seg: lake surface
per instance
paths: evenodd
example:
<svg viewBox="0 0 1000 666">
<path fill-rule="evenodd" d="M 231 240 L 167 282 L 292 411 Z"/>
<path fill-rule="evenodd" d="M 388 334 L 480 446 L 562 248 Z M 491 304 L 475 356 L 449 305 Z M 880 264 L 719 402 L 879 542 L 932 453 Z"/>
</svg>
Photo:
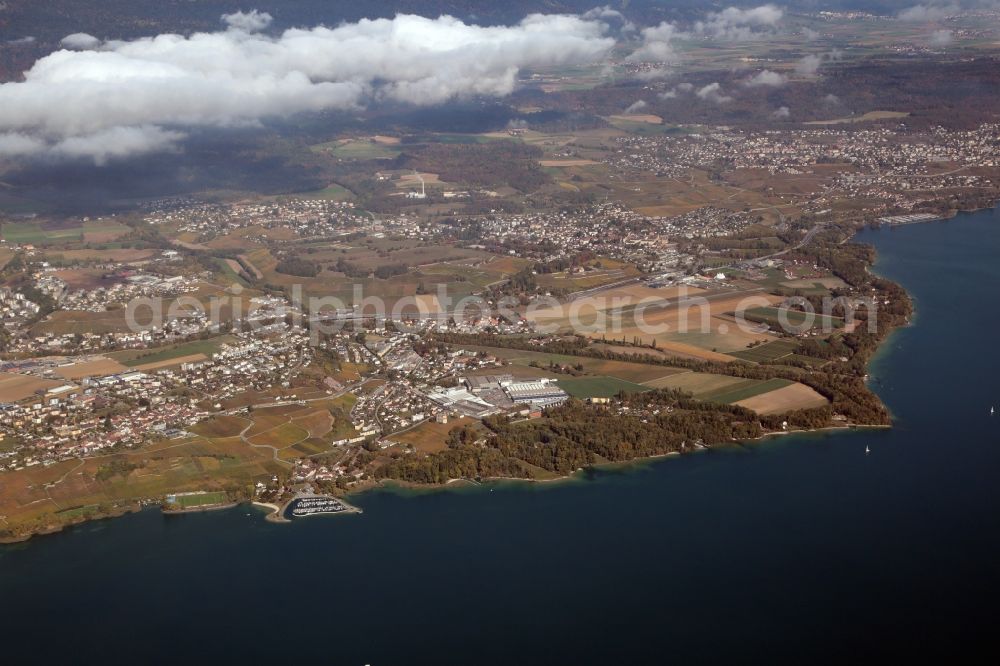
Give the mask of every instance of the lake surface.
<svg viewBox="0 0 1000 666">
<path fill-rule="evenodd" d="M 193 662 L 309 658 L 325 664 L 602 664 L 869 661 L 876 656 L 951 655 L 974 646 L 997 652 L 993 624 L 1000 594 L 1000 417 L 988 415 L 991 404 L 1000 405 L 1000 363 L 997 359 L 1000 212 L 984 211 L 948 221 L 861 233 L 881 251 L 877 271 L 905 285 L 916 298 L 916 323 L 892 336 L 872 366 L 872 381 L 897 418 L 895 430 L 799 436 L 587 475 L 570 482 L 539 487 L 519 484 L 431 493 L 374 492 L 355 498 L 364 515 L 313 518 L 275 526 L 247 508 L 171 517 L 148 511 L 0 550 L 0 631 L 5 656 L 74 662 Z"/>
</svg>

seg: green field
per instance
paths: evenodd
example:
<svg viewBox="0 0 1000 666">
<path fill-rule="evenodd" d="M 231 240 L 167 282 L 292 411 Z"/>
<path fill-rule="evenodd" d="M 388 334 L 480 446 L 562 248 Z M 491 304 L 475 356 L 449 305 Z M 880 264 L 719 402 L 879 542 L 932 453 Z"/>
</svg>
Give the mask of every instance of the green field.
<svg viewBox="0 0 1000 666">
<path fill-rule="evenodd" d="M 798 342 L 790 340 L 777 340 L 768 343 L 743 350 L 728 352 L 728 355 L 744 360 L 754 362 L 763 363 L 791 355 L 799 346 Z"/>
<path fill-rule="evenodd" d="M 399 155 L 400 151 L 386 145 L 367 140 L 355 140 L 344 143 L 337 141 L 317 145 L 312 147 L 313 151 L 327 153 L 340 158 L 347 159 L 392 159 Z"/>
<path fill-rule="evenodd" d="M 232 267 L 222 258 L 216 258 L 216 263 L 218 267 L 218 273 L 227 280 L 245 287 L 249 284 L 246 279 L 234 271 Z"/>
<path fill-rule="evenodd" d="M 207 492 L 190 495 L 182 495 L 176 496 L 174 503 L 182 508 L 190 508 L 228 503 L 228 495 L 224 492 Z"/>
<path fill-rule="evenodd" d="M 707 401 L 730 404 L 785 387 L 795 383 L 784 379 L 771 379 L 766 381 L 756 380 L 744 380 L 739 383 L 714 391 L 699 395 L 698 398 Z"/>
<path fill-rule="evenodd" d="M 843 319 L 816 313 L 811 315 L 797 310 L 787 309 L 782 310 L 774 307 L 761 307 L 747 310 L 743 316 L 748 321 L 767 324 L 773 328 L 782 328 L 780 313 L 784 313 L 785 321 L 792 327 L 799 328 L 804 326 L 811 321 L 811 327 L 817 327 L 831 329 L 843 328 L 845 324 Z"/>
<path fill-rule="evenodd" d="M 5 223 L 2 229 L 2 238 L 10 242 L 35 244 L 53 241 L 65 241 L 69 240 L 76 241 L 82 240 L 83 231 L 82 227 L 48 230 L 43 229 L 39 223 Z"/>
<path fill-rule="evenodd" d="M 487 143 L 491 141 L 502 140 L 513 137 L 495 137 L 472 134 L 438 133 L 433 136 L 434 142 L 450 144 L 478 144 Z"/>
<path fill-rule="evenodd" d="M 131 350 L 123 352 L 116 352 L 108 355 L 125 365 L 130 367 L 173 359 L 196 354 L 204 354 L 209 357 L 220 349 L 223 344 L 232 340 L 229 336 L 221 336 L 217 338 L 201 340 L 169 346 L 161 349 L 147 350 Z"/>
<path fill-rule="evenodd" d="M 353 193 L 346 188 L 336 183 L 331 183 L 329 186 L 323 189 L 309 192 L 305 192 L 299 195 L 302 198 L 316 198 L 337 201 L 345 201 L 353 198 Z"/>
<path fill-rule="evenodd" d="M 828 360 L 820 358 L 797 354 L 792 354 L 781 359 L 784 361 L 797 361 L 805 363 L 812 367 L 820 367 L 828 363 Z"/>
<path fill-rule="evenodd" d="M 38 222 L 32 222 L 6 223 L 2 225 L 2 238 L 13 243 L 43 244 L 54 242 L 76 242 L 83 241 L 85 233 L 93 236 L 97 242 L 106 242 L 113 237 L 129 232 L 130 228 L 115 221 L 94 221 L 78 226 L 62 228 L 46 229 Z"/>
<path fill-rule="evenodd" d="M 557 385 L 574 398 L 587 399 L 597 397 L 614 397 L 621 391 L 630 392 L 643 392 L 651 390 L 649 387 L 613 377 L 601 376 L 599 377 L 588 377 L 565 379 L 559 379 Z"/>
<path fill-rule="evenodd" d="M 100 506 L 96 504 L 87 505 L 65 509 L 58 511 L 56 514 L 62 518 L 73 518 L 85 516 L 96 513 L 99 510 Z"/>
</svg>

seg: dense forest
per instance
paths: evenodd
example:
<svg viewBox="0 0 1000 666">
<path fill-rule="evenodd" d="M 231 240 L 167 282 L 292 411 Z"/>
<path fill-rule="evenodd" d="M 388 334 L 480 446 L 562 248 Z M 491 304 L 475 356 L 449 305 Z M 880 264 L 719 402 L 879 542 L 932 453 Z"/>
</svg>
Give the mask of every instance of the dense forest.
<svg viewBox="0 0 1000 666">
<path fill-rule="evenodd" d="M 319 267 L 313 262 L 303 258 L 294 255 L 290 255 L 279 261 L 275 267 L 275 271 L 279 273 L 301 277 L 315 277 L 320 271 Z"/>
<path fill-rule="evenodd" d="M 483 187 L 509 186 L 522 192 L 533 192 L 552 179 L 543 171 L 538 162 L 542 155 L 542 148 L 508 140 L 498 140 L 480 144 L 456 144 L 434 143 L 406 148 L 404 153 L 396 160 L 394 167 L 438 174 L 443 181 L 465 185 Z"/>
<path fill-rule="evenodd" d="M 500 477 L 535 478 L 543 474 L 566 475 L 580 468 L 598 463 L 624 461 L 756 438 L 768 431 L 780 428 L 783 417 L 761 417 L 742 407 L 701 402 L 680 391 L 659 390 L 620 396 L 622 405 L 630 410 L 627 414 L 573 400 L 546 411 L 543 418 L 527 421 L 512 421 L 506 416 L 487 417 L 483 422 L 488 434 L 481 439 L 468 427 L 454 428 L 448 438 L 449 450 L 421 458 L 399 455 L 378 470 L 378 477 L 417 483 L 443 483 L 450 479 Z M 815 427 L 829 423 L 829 407 L 795 413 L 793 426 Z"/>
</svg>

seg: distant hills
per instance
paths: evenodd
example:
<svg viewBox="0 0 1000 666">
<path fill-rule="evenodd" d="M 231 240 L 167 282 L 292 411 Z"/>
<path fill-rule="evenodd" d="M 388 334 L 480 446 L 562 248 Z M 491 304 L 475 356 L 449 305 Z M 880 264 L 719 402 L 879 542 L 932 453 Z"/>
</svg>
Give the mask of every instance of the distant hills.
<svg viewBox="0 0 1000 666">
<path fill-rule="evenodd" d="M 31 36 L 42 42 L 54 43 L 69 33 L 86 32 L 104 38 L 127 38 L 164 32 L 185 32 L 217 29 L 221 14 L 241 10 L 257 9 L 273 14 L 277 29 L 302 25 L 331 24 L 368 18 L 387 17 L 399 13 L 412 13 L 430 16 L 449 14 L 463 19 L 487 23 L 512 23 L 531 13 L 580 13 L 597 6 L 607 5 L 641 24 L 652 24 L 663 20 L 701 17 L 707 12 L 730 6 L 752 6 L 767 4 L 766 0 L 502 0 L 356 0 L 1 0 L 0 5 L 0 34 L 16 39 Z M 908 6 L 917 4 L 917 0 L 785 0 L 775 3 L 789 10 L 813 11 L 819 9 L 865 9 L 877 12 L 894 13 Z"/>
</svg>

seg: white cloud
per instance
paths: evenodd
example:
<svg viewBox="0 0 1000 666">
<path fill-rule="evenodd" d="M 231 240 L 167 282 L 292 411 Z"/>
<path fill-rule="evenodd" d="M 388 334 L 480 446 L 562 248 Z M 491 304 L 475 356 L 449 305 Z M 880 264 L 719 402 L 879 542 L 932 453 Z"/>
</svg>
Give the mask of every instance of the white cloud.
<svg viewBox="0 0 1000 666">
<path fill-rule="evenodd" d="M 743 41 L 760 36 L 764 32 L 774 31 L 784 14 L 783 10 L 772 4 L 767 4 L 748 9 L 730 7 L 718 12 L 710 12 L 704 21 L 700 21 L 695 24 L 695 32 L 705 34 L 713 38 L 728 41 Z"/>
<path fill-rule="evenodd" d="M 238 11 L 234 13 L 222 15 L 221 19 L 229 28 L 246 32 L 258 32 L 268 27 L 272 23 L 273 18 L 269 13 L 253 10 L 249 12 Z"/>
<path fill-rule="evenodd" d="M 601 20 L 619 24 L 621 32 L 626 33 L 634 32 L 636 28 L 635 24 L 629 20 L 619 11 L 612 8 L 608 5 L 595 7 L 581 15 L 581 18 L 585 20 Z"/>
<path fill-rule="evenodd" d="M 819 54 L 811 54 L 804 57 L 796 63 L 794 70 L 797 75 L 811 78 L 817 76 L 821 65 L 826 62 L 835 62 L 840 61 L 843 57 L 843 52 L 838 49 L 833 49 L 825 53 Z"/>
<path fill-rule="evenodd" d="M 73 33 L 63 38 L 60 43 L 64 48 L 79 50 L 87 50 L 96 48 L 101 45 L 101 40 L 93 36 L 86 33 Z"/>
<path fill-rule="evenodd" d="M 801 76 L 812 77 L 817 75 L 819 68 L 822 63 L 822 59 L 821 55 L 811 54 L 802 58 L 795 66 L 795 72 Z"/>
<path fill-rule="evenodd" d="M 724 41 L 741 41 L 758 38 L 767 34 L 773 34 L 784 14 L 783 10 L 770 3 L 749 9 L 730 7 L 718 12 L 709 12 L 704 21 L 697 21 L 690 32 L 685 32 L 672 23 L 665 20 L 658 25 L 644 28 L 640 31 L 641 46 L 634 52 L 626 59 L 635 62 L 652 61 L 673 63 L 678 59 L 674 44 L 678 40 L 690 39 L 701 36 Z"/>
<path fill-rule="evenodd" d="M 26 135 L 18 133 L 0 133 L 0 155 L 16 157 L 38 154 L 46 149 L 46 144 L 42 141 Z"/>
<path fill-rule="evenodd" d="M 637 80 L 644 81 L 652 81 L 669 77 L 673 75 L 673 71 L 667 67 L 660 67 L 655 69 L 643 70 L 634 74 L 634 76 Z"/>
<path fill-rule="evenodd" d="M 903 21 L 920 22 L 935 21 L 960 11 L 960 7 L 956 4 L 952 3 L 945 5 L 929 3 L 931 4 L 920 4 L 912 6 L 903 10 L 898 14 L 898 18 Z"/>
<path fill-rule="evenodd" d="M 658 98 L 662 100 L 674 99 L 680 96 L 681 93 L 690 93 L 694 88 L 693 84 L 687 82 L 683 82 L 676 85 L 670 90 L 658 94 Z"/>
<path fill-rule="evenodd" d="M 50 151 L 54 155 L 72 158 L 89 158 L 99 165 L 104 164 L 113 159 L 172 150 L 177 142 L 185 136 L 181 133 L 162 129 L 154 126 L 141 126 L 137 127 L 114 127 L 87 135 L 69 137 L 55 144 Z"/>
<path fill-rule="evenodd" d="M 645 101 L 640 99 L 635 102 L 628 107 L 624 111 L 624 115 L 633 114 L 646 108 L 647 104 Z"/>
<path fill-rule="evenodd" d="M 90 134 L 75 136 L 52 142 L 19 133 L 0 134 L 0 155 L 11 157 L 25 157 L 44 156 L 73 159 L 86 158 L 98 165 L 103 165 L 113 159 L 174 150 L 176 142 L 185 137 L 182 133 L 151 126 L 134 127 L 115 127 Z"/>
<path fill-rule="evenodd" d="M 765 69 L 745 81 L 745 85 L 749 87 L 767 86 L 772 87 L 779 87 L 783 85 L 787 82 L 787 77 L 780 73 Z"/>
<path fill-rule="evenodd" d="M 730 102 L 733 98 L 722 93 L 721 86 L 718 82 L 713 82 L 701 88 L 696 91 L 696 96 L 704 100 L 717 104 L 722 104 Z"/>
<path fill-rule="evenodd" d="M 24 37 L 10 40 L 6 43 L 13 46 L 20 46 L 29 45 L 35 42 L 36 38 L 33 36 L 26 36 Z"/>
<path fill-rule="evenodd" d="M 186 127 L 216 127 L 244 125 L 309 111 L 354 109 L 372 100 L 387 99 L 423 105 L 440 103 L 459 97 L 507 95 L 514 90 L 520 68 L 592 62 L 605 56 L 614 44 L 603 22 L 566 15 L 532 15 L 513 26 L 480 27 L 446 16 L 433 19 L 410 15 L 344 24 L 334 28 L 290 29 L 275 37 L 246 30 L 263 21 L 229 20 L 227 31 L 186 35 L 167 34 L 134 40 L 102 42 L 88 35 L 78 35 L 68 42 L 84 51 L 60 50 L 40 59 L 24 74 L 24 81 L 0 84 L 0 135 L 23 135 L 43 142 L 58 156 L 86 155 L 98 161 L 164 148 Z M 122 148 L 98 146 L 95 137 L 120 142 Z"/>
<path fill-rule="evenodd" d="M 950 45 L 953 40 L 953 34 L 951 30 L 944 29 L 940 29 L 932 32 L 929 40 L 931 45 L 940 47 Z"/>
<path fill-rule="evenodd" d="M 789 107 L 785 106 L 781 106 L 772 113 L 773 118 L 784 119 L 790 117 L 790 111 Z"/>
<path fill-rule="evenodd" d="M 674 24 L 664 21 L 656 26 L 643 28 L 640 33 L 642 41 L 641 47 L 627 57 L 628 61 L 639 62 L 647 61 L 662 62 L 675 62 L 677 58 L 672 41 L 681 35 Z"/>
</svg>

